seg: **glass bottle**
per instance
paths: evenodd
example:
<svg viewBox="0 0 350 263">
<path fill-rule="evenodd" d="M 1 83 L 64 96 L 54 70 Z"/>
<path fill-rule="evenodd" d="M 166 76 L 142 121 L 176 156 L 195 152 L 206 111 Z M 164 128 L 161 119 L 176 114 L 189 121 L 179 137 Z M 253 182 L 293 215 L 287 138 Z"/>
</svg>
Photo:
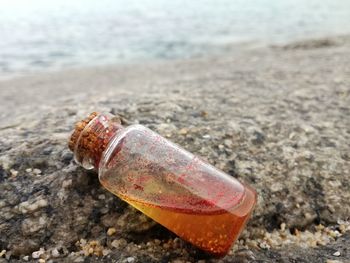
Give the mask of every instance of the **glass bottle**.
<svg viewBox="0 0 350 263">
<path fill-rule="evenodd" d="M 73 151 L 76 162 L 87 169 L 97 169 L 101 184 L 111 192 L 185 240 L 202 249 L 217 256 L 224 256 L 238 237 L 251 213 L 256 202 L 256 192 L 248 186 L 241 183 L 234 178 L 217 169 L 199 158 L 147 128 L 137 124 L 124 127 L 115 115 L 92 113 L 88 118 L 78 123 L 70 139 L 69 148 Z"/>
</svg>

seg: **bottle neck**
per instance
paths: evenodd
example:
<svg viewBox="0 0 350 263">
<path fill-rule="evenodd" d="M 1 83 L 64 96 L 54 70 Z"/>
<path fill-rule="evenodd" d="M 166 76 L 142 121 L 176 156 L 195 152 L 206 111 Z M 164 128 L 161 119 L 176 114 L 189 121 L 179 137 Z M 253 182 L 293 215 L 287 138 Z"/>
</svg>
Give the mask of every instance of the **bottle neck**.
<svg viewBox="0 0 350 263">
<path fill-rule="evenodd" d="M 74 152 L 74 158 L 77 163 L 86 169 L 97 169 L 98 167 L 104 151 L 106 150 L 110 141 L 118 132 L 124 128 L 121 123 L 120 118 L 108 113 L 104 113 L 100 114 L 95 112 L 91 113 L 89 117 L 77 123 L 74 131 L 71 137 L 69 142 L 69 146 L 70 150 Z"/>
</svg>

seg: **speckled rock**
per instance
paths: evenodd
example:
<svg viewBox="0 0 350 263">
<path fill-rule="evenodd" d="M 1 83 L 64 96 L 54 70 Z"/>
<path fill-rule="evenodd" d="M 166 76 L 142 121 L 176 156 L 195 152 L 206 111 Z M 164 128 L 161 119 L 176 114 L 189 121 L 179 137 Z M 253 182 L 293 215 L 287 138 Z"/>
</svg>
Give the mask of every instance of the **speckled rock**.
<svg viewBox="0 0 350 263">
<path fill-rule="evenodd" d="M 336 45 L 303 49 L 263 49 L 247 51 L 222 58 L 212 58 L 121 68 L 53 73 L 40 77 L 26 77 L 16 80 L 0 82 L 0 86 L 7 98 L 14 94 L 10 87 L 27 95 L 25 102 L 22 97 L 13 97 L 13 102 L 19 106 L 11 111 L 5 108 L 8 101 L 4 100 L 0 108 L 3 118 L 0 124 L 0 242 L 1 260 L 32 260 L 36 258 L 66 262 L 110 262 L 158 262 L 215 261 L 132 208 L 101 187 L 95 173 L 86 171 L 75 164 L 67 146 L 67 140 L 75 122 L 94 110 L 118 113 L 128 122 L 143 124 L 194 153 L 200 155 L 219 168 L 256 188 L 259 198 L 253 217 L 238 243 L 221 262 L 256 262 L 260 260 L 285 262 L 331 260 L 349 261 L 349 244 L 350 186 L 350 94 L 349 41 L 338 41 Z M 35 90 L 45 90 L 42 95 L 36 92 L 34 97 L 27 89 L 35 86 Z M 66 88 L 68 93 L 56 94 L 61 82 L 63 92 Z M 92 87 L 99 87 L 99 93 Z"/>
</svg>

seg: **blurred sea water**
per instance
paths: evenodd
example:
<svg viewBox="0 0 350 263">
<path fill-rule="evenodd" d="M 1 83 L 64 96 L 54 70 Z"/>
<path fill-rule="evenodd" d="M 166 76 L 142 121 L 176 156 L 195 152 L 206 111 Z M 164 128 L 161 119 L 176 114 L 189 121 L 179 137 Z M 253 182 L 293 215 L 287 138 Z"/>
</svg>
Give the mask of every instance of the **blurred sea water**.
<svg viewBox="0 0 350 263">
<path fill-rule="evenodd" d="M 203 0 L 199 1 L 177 0 L 20 0 L 0 0 L 0 76 L 43 70 L 54 70 L 66 68 L 128 63 L 151 60 L 194 57 L 221 51 L 227 46 L 237 43 L 253 42 L 260 43 L 281 43 L 301 39 L 350 33 L 350 0 L 344 0 Z"/>
</svg>

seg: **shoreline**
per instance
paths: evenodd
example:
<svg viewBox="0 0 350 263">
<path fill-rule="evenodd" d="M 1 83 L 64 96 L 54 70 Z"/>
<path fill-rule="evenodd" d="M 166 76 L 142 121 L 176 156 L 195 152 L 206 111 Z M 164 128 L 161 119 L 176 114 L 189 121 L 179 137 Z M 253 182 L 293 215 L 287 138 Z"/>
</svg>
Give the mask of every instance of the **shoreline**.
<svg viewBox="0 0 350 263">
<path fill-rule="evenodd" d="M 55 74 L 72 71 L 78 71 L 98 69 L 102 70 L 114 68 L 116 69 L 126 67 L 128 68 L 136 66 L 146 67 L 153 64 L 166 64 L 179 63 L 194 60 L 211 59 L 224 57 L 228 54 L 233 56 L 235 53 L 248 52 L 256 50 L 277 49 L 305 49 L 320 48 L 339 44 L 344 44 L 344 42 L 350 42 L 350 34 L 322 35 L 318 36 L 315 36 L 311 38 L 301 37 L 293 40 L 277 41 L 269 43 L 269 42 L 249 40 L 232 43 L 223 45 L 219 48 L 214 49 L 208 54 L 198 54 L 190 55 L 185 58 L 180 58 L 162 59 L 162 58 L 134 60 L 118 63 L 109 63 L 109 64 L 78 66 L 55 67 L 39 70 L 30 71 L 30 70 L 25 71 L 11 72 L 3 74 L 0 74 L 0 82 L 14 80 L 22 78 L 33 77 L 48 74 Z"/>
<path fill-rule="evenodd" d="M 123 83 L 134 83 L 133 79 L 142 80 L 142 73 L 150 73 L 152 79 L 171 79 L 175 73 L 175 77 L 179 77 L 179 68 L 189 69 L 189 67 L 194 66 L 196 70 L 206 70 L 211 71 L 210 65 L 213 61 L 213 67 L 215 67 L 215 62 L 220 61 L 227 61 L 227 57 L 231 57 L 240 60 L 248 59 L 253 56 L 262 57 L 267 57 L 275 53 L 279 55 L 284 54 L 287 56 L 299 52 L 306 52 L 322 54 L 322 51 L 326 51 L 338 49 L 350 49 L 350 34 L 318 38 L 304 39 L 297 41 L 288 42 L 280 45 L 270 44 L 264 44 L 252 42 L 240 43 L 229 45 L 217 54 L 210 54 L 191 58 L 167 59 L 152 60 L 137 62 L 96 66 L 75 67 L 64 69 L 47 70 L 29 73 L 18 73 L 18 75 L 6 76 L 0 77 L 0 89 L 6 98 L 10 98 L 14 93 L 10 91 L 17 90 L 23 91 L 30 88 L 32 83 L 44 81 L 45 82 L 52 80 L 64 82 L 65 77 L 69 79 L 79 77 L 92 80 L 91 74 L 99 80 L 109 77 L 116 78 L 111 74 L 125 74 L 125 77 L 121 76 L 115 80 L 123 80 Z M 57 87 L 43 86 L 39 85 L 41 90 L 51 90 Z M 70 87 L 76 92 L 79 92 L 79 86 Z M 185 74 L 190 75 L 190 70 Z M 238 70 L 240 65 L 236 65 Z M 102 76 L 106 73 L 107 77 Z M 16 100 L 15 96 L 12 97 Z"/>
<path fill-rule="evenodd" d="M 124 62 L 116 63 L 111 62 L 104 64 L 95 64 L 88 62 L 84 65 L 81 64 L 61 66 L 57 65 L 44 67 L 41 69 L 36 68 L 32 69 L 28 65 L 26 70 L 20 70 L 4 73 L 6 72 L 0 72 L 0 81 L 45 74 L 56 73 L 64 71 L 98 68 L 105 68 L 122 66 L 143 65 L 166 62 L 176 62 L 188 60 L 193 60 L 202 58 L 221 57 L 228 53 L 233 53 L 236 51 L 243 51 L 268 48 L 280 48 L 286 46 L 293 45 L 297 43 L 311 43 L 325 40 L 329 41 L 345 39 L 349 39 L 350 33 L 342 32 L 335 33 L 328 33 L 321 33 L 315 34 L 311 37 L 302 36 L 277 40 L 249 39 L 242 39 L 235 42 L 219 44 L 212 44 L 208 49 L 209 53 L 207 54 L 201 53 L 187 54 L 186 57 L 162 58 L 135 59 L 125 60 Z"/>
</svg>

